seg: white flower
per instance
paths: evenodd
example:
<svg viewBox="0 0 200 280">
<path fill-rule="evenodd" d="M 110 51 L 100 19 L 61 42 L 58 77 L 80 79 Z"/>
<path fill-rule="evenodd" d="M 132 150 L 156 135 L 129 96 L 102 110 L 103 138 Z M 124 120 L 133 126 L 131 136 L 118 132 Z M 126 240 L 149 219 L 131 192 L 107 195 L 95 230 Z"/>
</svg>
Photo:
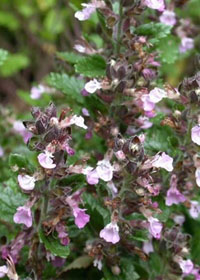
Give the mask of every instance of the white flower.
<svg viewBox="0 0 200 280">
<path fill-rule="evenodd" d="M 156 155 L 152 163 L 152 166 L 158 168 L 163 168 L 168 171 L 171 172 L 173 169 L 173 158 L 172 158 L 165 153 L 164 152 L 160 155 Z"/>
<path fill-rule="evenodd" d="M 85 84 L 85 87 L 84 87 L 87 92 L 93 94 L 96 90 L 101 89 L 101 83 L 99 82 L 95 79 L 91 80 Z"/>
<path fill-rule="evenodd" d="M 87 129 L 87 127 L 84 123 L 84 118 L 81 116 L 74 115 L 70 121 L 70 125 L 75 124 L 75 125 L 85 129 Z"/>
<path fill-rule="evenodd" d="M 190 214 L 192 218 L 197 219 L 199 217 L 200 211 L 200 205 L 198 201 L 191 201 L 191 205 L 189 211 Z"/>
<path fill-rule="evenodd" d="M 156 103 L 160 102 L 163 98 L 167 97 L 167 93 L 162 89 L 155 87 L 154 89 L 150 91 L 149 96 L 151 102 Z"/>
<path fill-rule="evenodd" d="M 53 163 L 53 155 L 50 153 L 46 151 L 44 152 L 46 153 L 40 153 L 38 156 L 38 160 L 40 164 L 43 168 L 50 169 L 52 169 L 56 167 L 56 164 Z"/>
<path fill-rule="evenodd" d="M 96 169 L 98 175 L 100 179 L 101 179 L 106 182 L 107 182 L 111 181 L 113 176 L 113 172 L 114 168 L 113 167 L 108 160 L 105 159 L 101 161 L 98 161 Z"/>
<path fill-rule="evenodd" d="M 198 125 L 194 126 L 191 130 L 191 138 L 194 143 L 198 145 L 200 145 L 200 125 Z"/>
<path fill-rule="evenodd" d="M 33 176 L 25 175 L 20 175 L 22 174 L 18 175 L 18 182 L 20 186 L 23 190 L 33 190 L 35 186 L 35 181 L 36 181 L 34 177 Z"/>
<path fill-rule="evenodd" d="M 197 168 L 195 173 L 196 183 L 200 188 L 200 168 Z"/>
<path fill-rule="evenodd" d="M 8 272 L 8 267 L 5 265 L 1 266 L 0 267 L 0 278 L 6 277 L 5 276 Z"/>
<path fill-rule="evenodd" d="M 108 224 L 100 231 L 100 237 L 104 239 L 105 241 L 110 242 L 114 244 L 118 242 L 119 242 L 120 238 L 119 233 L 119 228 L 117 224 L 118 223 L 112 222 Z"/>
</svg>

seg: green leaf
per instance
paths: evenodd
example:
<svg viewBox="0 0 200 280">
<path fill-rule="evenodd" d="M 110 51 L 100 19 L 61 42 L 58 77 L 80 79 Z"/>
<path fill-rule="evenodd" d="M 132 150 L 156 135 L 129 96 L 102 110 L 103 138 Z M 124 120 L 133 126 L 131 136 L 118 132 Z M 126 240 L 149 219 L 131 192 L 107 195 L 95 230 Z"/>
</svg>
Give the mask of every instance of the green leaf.
<svg viewBox="0 0 200 280">
<path fill-rule="evenodd" d="M 9 54 L 7 58 L 5 63 L 1 66 L 0 72 L 2 76 L 6 77 L 11 76 L 15 74 L 19 71 L 25 68 L 29 65 L 29 58 L 23 54 Z"/>
<path fill-rule="evenodd" d="M 0 12 L 0 26 L 6 27 L 8 29 L 12 31 L 14 31 L 18 29 L 20 25 L 18 20 L 17 19 L 15 15 L 15 13 L 11 12 L 9 12 L 5 11 L 5 9 L 1 11 Z"/>
<path fill-rule="evenodd" d="M 159 54 L 161 61 L 168 64 L 174 63 L 177 59 L 179 55 L 179 41 L 175 36 L 171 35 L 170 35 L 159 41 L 159 43 L 156 48 Z"/>
<path fill-rule="evenodd" d="M 84 81 L 76 78 L 75 77 L 71 77 L 66 74 L 53 73 L 49 73 L 51 74 L 47 77 L 47 82 L 49 85 L 50 86 L 55 88 L 72 99 L 80 103 L 83 103 L 83 98 L 81 94 L 81 91 L 84 87 Z"/>
<path fill-rule="evenodd" d="M 41 229 L 39 232 L 39 237 L 41 242 L 44 243 L 45 248 L 51 252 L 54 256 L 58 256 L 64 258 L 69 257 L 67 256 L 71 253 L 70 252 L 69 246 L 65 246 L 61 245 L 60 240 L 58 239 L 56 239 L 51 236 L 46 236 Z"/>
<path fill-rule="evenodd" d="M 80 269 L 89 267 L 93 261 L 93 257 L 92 259 L 90 256 L 86 255 L 85 256 L 81 256 L 76 259 L 65 268 L 64 268 L 63 272 L 66 271 L 68 271 L 72 269 Z"/>
<path fill-rule="evenodd" d="M 105 76 L 106 64 L 104 58 L 99 55 L 92 55 L 94 56 L 84 57 L 75 64 L 75 70 L 76 72 L 88 77 L 92 78 L 95 77 L 100 77 Z"/>
<path fill-rule="evenodd" d="M 149 234 L 148 230 L 136 230 L 131 237 L 132 241 L 133 240 L 144 242 L 149 240 Z"/>
<path fill-rule="evenodd" d="M 3 65 L 6 60 L 8 55 L 8 51 L 3 49 L 0 49 L 0 66 Z"/>
<path fill-rule="evenodd" d="M 25 194 L 21 192 L 20 188 L 17 183 L 12 177 L 11 179 L 10 179 L 4 183 L 1 183 L 0 186 L 0 206 L 1 204 L 0 211 L 0 217 L 4 220 L 8 222 L 13 222 L 13 215 L 15 214 L 16 210 L 17 207 L 22 206 L 24 205 L 26 200 L 26 196 Z"/>
<path fill-rule="evenodd" d="M 135 270 L 134 263 L 133 265 L 133 260 L 130 258 L 122 258 L 120 264 L 120 266 L 121 272 L 119 276 L 117 275 L 118 276 L 113 275 L 111 271 L 106 267 L 105 266 L 103 270 L 106 280 L 136 280 L 140 278 L 138 274 Z"/>
<path fill-rule="evenodd" d="M 107 224 L 108 223 L 110 218 L 110 214 L 108 210 L 99 203 L 99 201 L 96 201 L 98 200 L 94 198 L 94 196 L 88 193 L 83 193 L 83 201 L 90 206 L 91 210 L 96 210 L 102 217 L 104 221 L 104 224 Z"/>
<path fill-rule="evenodd" d="M 139 26 L 135 31 L 138 35 L 151 36 L 157 39 L 165 38 L 169 33 L 170 35 L 171 29 L 172 27 L 168 25 L 162 24 L 164 23 L 158 23 L 153 22 L 145 24 Z"/>
<path fill-rule="evenodd" d="M 59 59 L 60 57 L 60 59 L 72 64 L 75 64 L 76 63 L 83 58 L 81 55 L 73 52 L 57 52 L 56 54 Z"/>
<path fill-rule="evenodd" d="M 11 167 L 14 166 L 18 166 L 20 168 L 26 167 L 27 165 L 27 159 L 23 156 L 20 154 L 10 154 L 9 157 L 9 164 Z"/>
</svg>

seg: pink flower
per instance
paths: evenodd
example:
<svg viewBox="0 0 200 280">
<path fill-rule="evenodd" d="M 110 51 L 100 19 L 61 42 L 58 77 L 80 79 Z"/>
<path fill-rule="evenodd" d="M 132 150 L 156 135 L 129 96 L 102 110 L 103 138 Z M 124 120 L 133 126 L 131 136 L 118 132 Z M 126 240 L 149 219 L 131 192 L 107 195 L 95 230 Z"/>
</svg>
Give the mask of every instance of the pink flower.
<svg viewBox="0 0 200 280">
<path fill-rule="evenodd" d="M 163 23 L 167 25 L 174 26 L 176 23 L 176 14 L 172 11 L 168 10 L 164 10 L 164 11 L 160 17 L 160 19 L 159 17 L 161 23 Z"/>
<path fill-rule="evenodd" d="M 114 181 L 111 181 L 107 182 L 107 185 L 111 192 L 114 197 L 118 192 L 118 190 L 113 182 Z"/>
<path fill-rule="evenodd" d="M 149 223 L 149 227 L 148 228 L 149 232 L 154 238 L 159 239 L 160 239 L 161 235 L 162 227 L 163 227 L 162 225 L 157 218 L 149 217 L 148 219 Z"/>
<path fill-rule="evenodd" d="M 176 224 L 182 226 L 185 221 L 185 217 L 182 215 L 175 215 L 173 219 Z"/>
<path fill-rule="evenodd" d="M 36 87 L 32 87 L 31 89 L 31 93 L 30 97 L 33 99 L 39 99 L 41 96 L 45 91 L 45 89 L 43 85 L 39 85 Z"/>
<path fill-rule="evenodd" d="M 36 181 L 34 177 L 33 176 L 25 175 L 20 175 L 22 174 L 18 175 L 18 182 L 20 186 L 23 190 L 33 190 L 35 186 L 35 181 Z"/>
<path fill-rule="evenodd" d="M 71 119 L 70 121 L 70 125 L 75 124 L 75 125 L 85 129 L 87 129 L 87 127 L 84 123 L 84 118 L 81 116 L 74 115 Z"/>
<path fill-rule="evenodd" d="M 50 153 L 46 151 L 44 152 L 46 153 L 40 153 L 38 156 L 38 160 L 40 164 L 43 168 L 50 169 L 52 169 L 56 167 L 56 164 L 53 163 L 53 155 Z"/>
<path fill-rule="evenodd" d="M 90 116 L 90 115 L 89 111 L 85 108 L 82 108 L 82 112 L 84 116 Z"/>
<path fill-rule="evenodd" d="M 165 91 L 162 89 L 156 87 L 155 89 L 154 87 L 154 89 L 150 91 L 149 96 L 150 101 L 154 103 L 156 103 L 160 102 L 163 98 L 167 97 L 167 95 L 166 91 Z"/>
<path fill-rule="evenodd" d="M 141 99 L 143 103 L 143 107 L 144 111 L 152 111 L 155 107 L 155 103 L 150 100 L 150 96 L 148 94 L 144 94 L 146 95 L 143 95 Z"/>
<path fill-rule="evenodd" d="M 145 116 L 140 116 L 136 121 L 139 126 L 143 129 L 147 129 L 151 127 L 152 127 L 153 123 L 149 121 L 149 118 Z"/>
<path fill-rule="evenodd" d="M 192 128 L 191 133 L 191 138 L 192 140 L 195 144 L 200 145 L 200 125 L 196 125 L 196 126 Z"/>
<path fill-rule="evenodd" d="M 104 239 L 106 242 L 110 242 L 114 244 L 118 243 L 120 239 L 119 232 L 119 228 L 117 224 L 118 223 L 112 222 L 108 224 L 100 231 L 100 237 Z"/>
<path fill-rule="evenodd" d="M 181 269 L 182 269 L 182 272 L 187 275 L 192 273 L 194 266 L 193 262 L 192 261 L 188 259 L 189 260 L 182 260 L 184 259 L 180 260 L 179 264 Z"/>
<path fill-rule="evenodd" d="M 13 125 L 14 130 L 23 137 L 24 142 L 27 143 L 30 138 L 32 137 L 32 133 L 30 132 L 26 129 L 21 121 L 15 121 Z"/>
<path fill-rule="evenodd" d="M 77 11 L 75 14 L 75 16 L 78 20 L 83 21 L 89 19 L 92 14 L 93 13 L 95 12 L 97 8 L 103 8 L 105 5 L 106 4 L 102 1 L 97 0 L 93 0 L 92 2 L 88 4 L 83 3 L 81 4 L 84 8 L 85 7 L 82 11 Z"/>
<path fill-rule="evenodd" d="M 144 252 L 148 255 L 149 253 L 154 252 L 153 243 L 152 245 L 152 240 L 148 240 L 150 241 L 147 241 L 143 243 L 143 247 L 142 248 Z"/>
<path fill-rule="evenodd" d="M 4 155 L 4 151 L 2 147 L 0 145 L 0 157 L 3 157 Z"/>
<path fill-rule="evenodd" d="M 160 10 L 158 11 L 163 11 L 165 8 L 164 0 L 144 0 L 144 5 L 145 5 L 150 8 L 153 9 Z"/>
<path fill-rule="evenodd" d="M 191 202 L 191 206 L 190 207 L 189 212 L 192 218 L 197 219 L 199 217 L 200 211 L 200 205 L 198 201 L 189 201 Z"/>
<path fill-rule="evenodd" d="M 75 18 L 76 18 L 81 21 L 83 21 L 89 19 L 93 12 L 94 13 L 96 11 L 96 7 L 94 5 L 90 4 L 81 3 L 83 4 L 80 4 L 84 7 L 86 7 L 81 11 L 77 11 L 75 14 Z"/>
<path fill-rule="evenodd" d="M 105 159 L 101 161 L 98 161 L 96 169 L 98 175 L 100 179 L 101 179 L 106 182 L 111 181 L 113 176 L 113 172 L 114 168 L 113 167 L 108 160 Z"/>
<path fill-rule="evenodd" d="M 89 215 L 85 213 L 86 209 L 82 209 L 78 207 L 77 207 L 73 209 L 73 214 L 75 218 L 75 223 L 79 229 L 83 228 L 90 220 L 90 216 Z"/>
<path fill-rule="evenodd" d="M 180 53 L 184 53 L 189 50 L 194 48 L 194 40 L 191 38 L 187 37 L 184 37 L 181 39 L 181 43 L 179 49 Z"/>
<path fill-rule="evenodd" d="M 15 214 L 13 218 L 14 222 L 18 224 L 23 224 L 27 226 L 27 227 L 31 227 L 32 225 L 32 216 L 30 208 L 26 206 L 21 206 L 17 208 L 17 212 Z"/>
<path fill-rule="evenodd" d="M 101 89 L 101 83 L 96 80 L 97 79 L 93 79 L 86 83 L 84 89 L 88 92 L 92 94 L 99 89 Z"/>
<path fill-rule="evenodd" d="M 179 190 L 177 188 L 177 178 L 175 174 L 174 173 L 171 177 L 170 184 L 170 188 L 167 192 L 166 203 L 167 206 L 170 206 L 174 204 L 178 204 L 184 202 L 186 200 L 185 196 L 181 194 Z"/>
<path fill-rule="evenodd" d="M 199 186 L 200 188 L 200 168 L 197 168 L 195 172 L 196 183 L 198 187 Z"/>
<path fill-rule="evenodd" d="M 96 169 L 94 169 L 92 170 L 88 172 L 87 171 L 86 177 L 88 184 L 93 185 L 98 184 L 99 180 L 99 177 L 97 173 Z"/>
<path fill-rule="evenodd" d="M 64 225 L 62 223 L 58 223 L 56 226 L 56 230 L 58 233 L 58 238 L 59 238 L 61 243 L 63 246 L 67 246 L 68 245 L 70 241 Z"/>
<path fill-rule="evenodd" d="M 169 156 L 164 152 L 160 155 L 156 155 L 152 163 L 152 166 L 158 168 L 163 168 L 168 171 L 171 172 L 173 169 L 173 158 L 172 158 Z"/>
<path fill-rule="evenodd" d="M 125 160 L 126 158 L 126 157 L 123 151 L 122 150 L 118 150 L 120 151 L 115 152 L 115 156 L 116 156 L 118 160 Z"/>
<path fill-rule="evenodd" d="M 8 267 L 5 265 L 1 266 L 0 267 L 0 278 L 6 277 L 5 276 L 8 272 Z"/>
</svg>

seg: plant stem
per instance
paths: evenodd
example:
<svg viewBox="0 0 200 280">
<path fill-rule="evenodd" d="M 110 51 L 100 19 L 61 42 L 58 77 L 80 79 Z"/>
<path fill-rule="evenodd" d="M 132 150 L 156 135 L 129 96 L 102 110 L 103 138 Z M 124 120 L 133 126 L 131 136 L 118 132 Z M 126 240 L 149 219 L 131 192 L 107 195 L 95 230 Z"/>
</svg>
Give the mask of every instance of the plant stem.
<svg viewBox="0 0 200 280">
<path fill-rule="evenodd" d="M 120 52 L 121 44 L 121 30 L 122 26 L 123 14 L 123 7 L 122 2 L 123 1 L 119 0 L 119 20 L 117 28 L 117 35 L 116 48 L 115 52 L 117 56 Z"/>
</svg>

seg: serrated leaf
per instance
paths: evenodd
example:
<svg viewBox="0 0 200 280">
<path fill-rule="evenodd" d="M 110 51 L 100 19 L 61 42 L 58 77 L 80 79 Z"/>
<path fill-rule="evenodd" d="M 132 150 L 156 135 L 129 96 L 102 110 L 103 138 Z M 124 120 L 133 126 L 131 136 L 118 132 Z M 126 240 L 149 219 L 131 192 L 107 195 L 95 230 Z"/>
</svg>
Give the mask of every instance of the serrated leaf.
<svg viewBox="0 0 200 280">
<path fill-rule="evenodd" d="M 155 38 L 153 39 L 160 39 L 166 37 L 169 33 L 170 35 L 171 29 L 172 27 L 168 25 L 162 24 L 164 23 L 158 23 L 153 22 L 145 24 L 139 26 L 135 31 L 138 35 L 151 36 Z"/>
<path fill-rule="evenodd" d="M 11 167 L 16 165 L 17 166 L 20 168 L 28 166 L 27 165 L 27 159 L 23 156 L 20 154 L 10 154 L 9 157 L 9 164 Z"/>
<path fill-rule="evenodd" d="M 44 245 L 46 249 L 50 251 L 54 256 L 58 256 L 64 258 L 69 257 L 67 256 L 71 253 L 70 252 L 69 246 L 64 246 L 61 244 L 59 239 L 56 239 L 51 236 L 46 236 L 42 230 L 39 231 L 39 236 L 40 240 Z"/>
<path fill-rule="evenodd" d="M 92 56 L 84 57 L 75 64 L 75 71 L 78 73 L 91 78 L 97 77 L 101 77 L 105 76 L 106 64 L 104 58 L 99 55 L 94 55 Z"/>
<path fill-rule="evenodd" d="M 85 256 L 81 256 L 76 259 L 65 268 L 64 267 L 64 271 L 68 271 L 72 269 L 80 269 L 89 267 L 93 261 L 93 260 L 90 256 L 86 255 Z"/>
<path fill-rule="evenodd" d="M 58 58 L 59 58 L 69 63 L 74 64 L 76 63 L 84 57 L 79 54 L 72 52 L 57 52 L 56 54 Z"/>
<path fill-rule="evenodd" d="M 17 207 L 22 206 L 24 205 L 27 198 L 25 194 L 21 192 L 16 180 L 15 182 L 12 178 L 10 179 L 4 183 L 1 183 L 0 186 L 0 206 L 1 204 L 0 211 L 0 217 L 4 220 L 8 222 L 13 222 L 13 215 L 15 214 L 16 210 Z"/>
<path fill-rule="evenodd" d="M 72 99 L 76 100 L 78 102 L 83 103 L 83 98 L 80 92 L 84 87 L 84 81 L 76 78 L 75 77 L 71 77 L 64 73 L 61 74 L 57 73 L 50 73 L 50 74 L 47 78 L 47 82 L 49 85 L 50 86 L 55 88 L 60 91 L 64 94 L 68 96 Z"/>
<path fill-rule="evenodd" d="M 0 66 L 3 65 L 6 60 L 8 55 L 8 51 L 3 49 L 0 49 Z"/>
<path fill-rule="evenodd" d="M 148 230 L 136 230 L 131 237 L 132 240 L 141 241 L 139 242 L 144 242 L 149 240 L 149 234 Z"/>
<path fill-rule="evenodd" d="M 83 193 L 83 201 L 90 206 L 91 210 L 97 210 L 98 213 L 103 217 L 105 224 L 107 223 L 110 216 L 109 211 L 105 208 L 102 206 L 101 205 L 92 195 L 87 193 L 88 194 Z"/>
</svg>

